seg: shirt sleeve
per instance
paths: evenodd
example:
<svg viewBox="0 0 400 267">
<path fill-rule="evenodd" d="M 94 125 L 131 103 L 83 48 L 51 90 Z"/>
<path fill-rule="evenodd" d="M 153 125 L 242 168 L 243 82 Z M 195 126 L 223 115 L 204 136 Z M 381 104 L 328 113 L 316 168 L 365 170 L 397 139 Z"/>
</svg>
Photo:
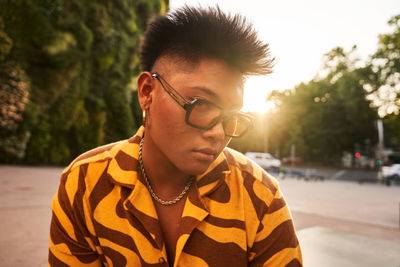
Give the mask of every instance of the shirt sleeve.
<svg viewBox="0 0 400 267">
<path fill-rule="evenodd" d="M 250 255 L 251 259 L 248 266 L 284 266 L 293 267 L 302 266 L 302 258 L 301 251 L 294 227 L 291 215 L 287 205 L 278 187 L 273 199 L 272 200 L 265 211 L 259 225 L 254 243 L 250 251 Z"/>
<path fill-rule="evenodd" d="M 91 238 L 91 234 L 88 229 L 87 218 L 84 213 L 88 210 L 83 196 L 84 187 L 83 170 L 78 167 L 75 170 L 63 173 L 58 190 L 53 199 L 52 206 L 52 216 L 50 228 L 50 236 L 48 262 L 50 266 L 102 266 L 100 259 L 95 246 Z"/>
</svg>

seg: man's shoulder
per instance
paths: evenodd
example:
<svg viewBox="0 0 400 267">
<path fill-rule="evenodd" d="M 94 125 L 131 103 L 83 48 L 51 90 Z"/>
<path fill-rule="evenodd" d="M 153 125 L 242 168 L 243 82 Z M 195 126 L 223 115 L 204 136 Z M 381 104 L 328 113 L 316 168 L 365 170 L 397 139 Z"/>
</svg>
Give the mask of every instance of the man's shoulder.
<svg viewBox="0 0 400 267">
<path fill-rule="evenodd" d="M 223 152 L 231 170 L 233 169 L 237 170 L 231 173 L 233 174 L 240 175 L 243 179 L 245 183 L 248 182 L 255 183 L 260 185 L 264 188 L 269 191 L 273 194 L 278 190 L 279 186 L 278 182 L 273 176 L 266 172 L 263 168 L 240 152 L 237 151 L 231 148 L 225 148 Z"/>
<path fill-rule="evenodd" d="M 85 152 L 74 159 L 64 171 L 65 172 L 70 171 L 80 166 L 94 163 L 107 161 L 111 159 L 115 153 L 114 151 L 119 149 L 118 148 L 124 143 L 128 140 L 123 140 L 107 144 L 97 147 Z"/>
</svg>

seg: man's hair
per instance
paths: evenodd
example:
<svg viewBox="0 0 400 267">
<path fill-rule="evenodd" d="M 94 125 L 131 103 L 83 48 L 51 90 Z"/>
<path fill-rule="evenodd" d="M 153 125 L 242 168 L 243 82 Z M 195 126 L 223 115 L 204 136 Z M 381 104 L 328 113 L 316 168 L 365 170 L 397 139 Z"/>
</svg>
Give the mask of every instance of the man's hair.
<svg viewBox="0 0 400 267">
<path fill-rule="evenodd" d="M 150 21 L 147 27 L 141 47 L 140 56 L 142 71 L 151 71 L 156 60 L 162 56 L 167 55 L 172 55 L 180 57 L 189 62 L 196 63 L 202 57 L 208 57 L 220 60 L 224 62 L 229 66 L 239 71 L 244 75 L 257 75 L 270 73 L 272 68 L 272 60 L 269 53 L 268 44 L 264 43 L 257 38 L 257 33 L 251 24 L 247 22 L 246 18 L 238 14 L 232 15 L 223 13 L 218 6 L 214 8 L 199 8 L 185 6 L 165 15 L 160 15 Z"/>
</svg>

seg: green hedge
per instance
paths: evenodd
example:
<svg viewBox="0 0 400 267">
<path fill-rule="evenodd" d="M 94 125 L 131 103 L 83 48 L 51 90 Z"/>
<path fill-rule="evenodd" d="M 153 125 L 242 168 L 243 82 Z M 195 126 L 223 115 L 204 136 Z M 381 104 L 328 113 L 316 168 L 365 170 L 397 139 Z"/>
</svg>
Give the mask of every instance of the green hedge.
<svg viewBox="0 0 400 267">
<path fill-rule="evenodd" d="M 134 82 L 139 72 L 138 48 L 141 34 L 144 30 L 148 19 L 158 13 L 166 12 L 169 1 L 157 0 L 146 1 L 128 0 L 100 1 L 64 0 L 1 0 L 0 8 L 0 163 L 65 164 L 84 151 L 103 144 L 126 138 L 132 135 L 138 127 L 140 120 Z"/>
</svg>

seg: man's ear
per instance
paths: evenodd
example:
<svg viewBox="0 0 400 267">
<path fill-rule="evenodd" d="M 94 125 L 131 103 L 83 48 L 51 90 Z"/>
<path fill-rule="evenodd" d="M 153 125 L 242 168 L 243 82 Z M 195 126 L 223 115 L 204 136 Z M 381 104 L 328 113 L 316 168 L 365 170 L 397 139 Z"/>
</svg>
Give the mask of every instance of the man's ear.
<svg viewBox="0 0 400 267">
<path fill-rule="evenodd" d="M 148 110 L 152 101 L 153 95 L 154 80 L 152 77 L 150 72 L 142 72 L 139 76 L 137 80 L 138 96 L 140 105 L 142 110 Z"/>
</svg>

